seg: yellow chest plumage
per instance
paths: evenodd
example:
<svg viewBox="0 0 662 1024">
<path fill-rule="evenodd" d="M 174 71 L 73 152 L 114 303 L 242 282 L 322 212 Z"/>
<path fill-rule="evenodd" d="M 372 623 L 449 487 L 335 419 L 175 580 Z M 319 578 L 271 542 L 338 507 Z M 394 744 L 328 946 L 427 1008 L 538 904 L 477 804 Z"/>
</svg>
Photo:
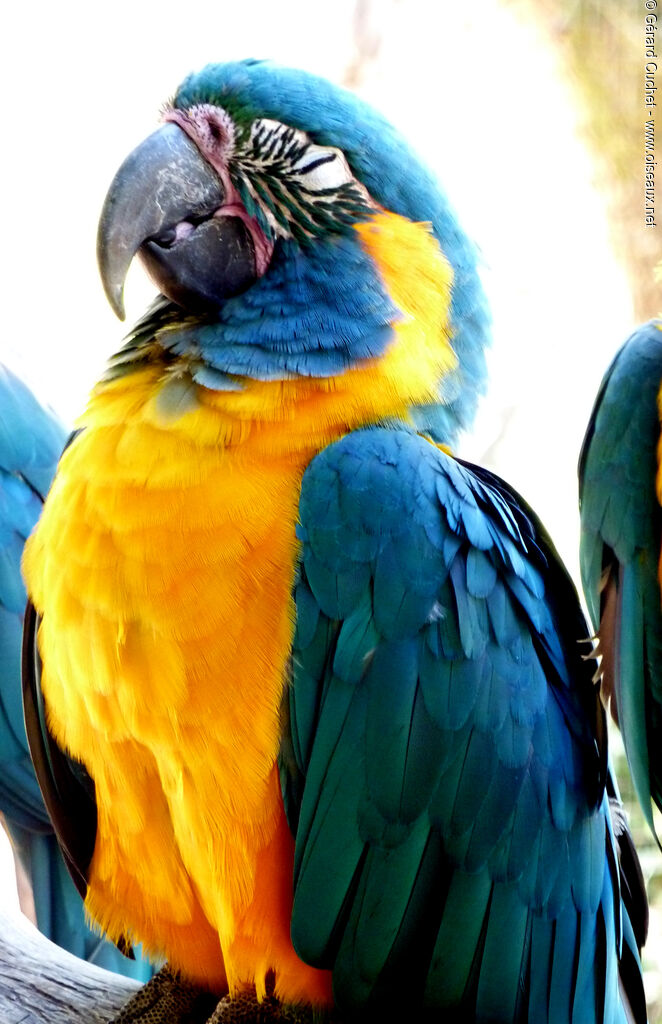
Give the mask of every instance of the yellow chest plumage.
<svg viewBox="0 0 662 1024">
<path fill-rule="evenodd" d="M 174 430 L 148 422 L 150 401 L 159 387 L 155 371 L 130 380 L 131 405 L 140 393 L 144 403 L 82 433 L 65 455 L 58 480 L 26 562 L 30 576 L 37 545 L 44 548 L 41 564 L 44 616 L 40 639 L 45 663 L 43 687 L 56 740 L 85 762 L 95 781 L 100 817 L 87 901 L 91 910 L 113 937 L 129 932 L 176 961 L 177 933 L 202 913 L 227 946 L 240 927 L 241 912 L 255 900 L 256 855 L 273 841 L 281 820 L 275 766 L 279 742 L 279 716 L 293 627 L 292 584 L 296 555 L 294 528 L 304 455 L 270 462 L 232 447 L 193 443 Z"/>
<path fill-rule="evenodd" d="M 24 566 L 32 599 L 43 617 L 39 640 L 44 663 L 43 685 L 51 728 L 58 742 L 86 764 L 95 781 L 100 819 L 90 874 L 88 908 L 113 937 L 129 933 L 197 978 L 224 985 L 223 958 L 231 987 L 253 980 L 261 991 L 267 971 L 276 968 L 278 992 L 287 999 L 327 1000 L 329 979 L 299 963 L 289 943 L 291 840 L 284 820 L 276 766 L 293 623 L 292 587 L 297 557 L 295 530 L 302 473 L 315 453 L 347 431 L 386 416 L 405 416 L 409 404 L 433 400 L 435 383 L 454 360 L 446 336 L 450 273 L 427 229 L 383 213 L 358 229 L 403 317 L 387 355 L 330 380 L 251 382 L 241 391 L 220 394 L 196 386 L 179 413 L 162 397 L 186 381 L 186 366 L 153 365 L 98 388 L 80 425 L 85 428 L 66 452 L 38 528 L 27 547 Z"/>
</svg>

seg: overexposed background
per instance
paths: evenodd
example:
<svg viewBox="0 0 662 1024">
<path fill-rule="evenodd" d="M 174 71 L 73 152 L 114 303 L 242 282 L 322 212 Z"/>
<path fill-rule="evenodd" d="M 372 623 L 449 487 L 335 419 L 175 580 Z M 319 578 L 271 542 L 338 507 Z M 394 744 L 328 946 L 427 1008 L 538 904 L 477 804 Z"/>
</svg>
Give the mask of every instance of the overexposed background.
<svg viewBox="0 0 662 1024">
<path fill-rule="evenodd" d="M 463 441 L 462 455 L 488 464 L 517 487 L 538 511 L 574 574 L 577 562 L 576 462 L 587 419 L 604 369 L 636 322 L 631 288 L 608 226 L 607 207 L 577 94 L 553 37 L 566 31 L 562 22 L 534 18 L 535 4 L 490 0 L 451 4 L 428 0 L 337 0 L 331 6 L 312 0 L 253 0 L 249 3 L 197 0 L 116 0 L 110 5 L 65 1 L 12 5 L 4 15 L 0 78 L 4 98 L 2 184 L 4 198 L 2 261 L 3 302 L 0 359 L 15 368 L 70 424 L 109 354 L 119 347 L 124 330 L 104 300 L 95 265 L 96 223 L 107 186 L 124 156 L 156 126 L 159 109 L 186 73 L 208 62 L 252 56 L 270 57 L 350 85 L 389 115 L 436 171 L 482 253 L 484 281 L 494 318 L 490 387 L 472 434 Z M 138 270 L 131 272 L 126 292 L 128 324 L 140 314 L 151 292 Z M 642 74 L 639 64 L 604 69 L 627 83 Z M 8 881 L 6 898 L 13 902 L 10 867 L 0 848 L 0 875 Z M 657 314 L 662 298 L 648 309 L 637 304 L 637 320 Z"/>
</svg>

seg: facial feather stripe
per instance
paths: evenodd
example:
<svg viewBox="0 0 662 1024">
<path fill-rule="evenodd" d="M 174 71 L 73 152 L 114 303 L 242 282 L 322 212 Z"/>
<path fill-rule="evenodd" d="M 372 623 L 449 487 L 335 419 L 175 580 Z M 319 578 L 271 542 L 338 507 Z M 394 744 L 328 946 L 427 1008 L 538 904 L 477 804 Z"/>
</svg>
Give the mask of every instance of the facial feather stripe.
<svg viewBox="0 0 662 1024">
<path fill-rule="evenodd" d="M 345 233 L 357 220 L 374 210 L 375 204 L 362 184 L 355 179 L 341 149 L 316 145 L 306 133 L 277 121 L 265 118 L 255 119 L 247 130 L 236 125 L 226 110 L 210 104 L 200 104 L 186 110 L 172 109 L 165 112 L 164 119 L 178 124 L 192 139 L 219 174 L 229 194 L 238 194 L 249 217 L 255 217 L 268 238 L 292 238 L 300 242 L 331 232 Z"/>
</svg>

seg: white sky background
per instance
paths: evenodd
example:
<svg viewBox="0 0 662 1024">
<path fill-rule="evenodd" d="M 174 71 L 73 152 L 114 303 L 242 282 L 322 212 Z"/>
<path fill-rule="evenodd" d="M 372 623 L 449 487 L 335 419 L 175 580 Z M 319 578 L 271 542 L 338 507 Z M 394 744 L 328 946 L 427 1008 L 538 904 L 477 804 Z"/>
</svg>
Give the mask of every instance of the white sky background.
<svg viewBox="0 0 662 1024">
<path fill-rule="evenodd" d="M 626 281 L 610 247 L 601 200 L 592 186 L 590 159 L 576 136 L 570 95 L 540 34 L 495 0 L 473 0 L 471 5 L 437 3 L 432 0 L 377 0 L 375 24 L 383 39 L 379 62 L 369 68 L 361 91 L 396 123 L 437 171 L 469 232 L 480 244 L 495 325 L 490 388 L 474 433 L 463 445 L 462 455 L 487 462 L 520 490 L 541 515 L 571 566 L 576 557 L 576 461 L 584 428 L 604 367 L 634 325 Z M 159 109 L 186 73 L 211 61 L 263 55 L 340 80 L 353 53 L 352 0 L 336 0 L 332 9 L 313 0 L 266 2 L 119 0 L 108 6 L 67 1 L 12 5 L 6 20 L 0 64 L 4 113 L 3 318 L 0 357 L 28 376 L 37 392 L 71 422 L 109 354 L 120 346 L 124 330 L 104 300 L 94 261 L 96 224 L 107 186 L 125 155 L 156 126 Z M 137 267 L 127 285 L 127 323 L 139 316 L 151 292 Z M 493 457 L 489 450 L 505 421 L 505 432 Z"/>
</svg>

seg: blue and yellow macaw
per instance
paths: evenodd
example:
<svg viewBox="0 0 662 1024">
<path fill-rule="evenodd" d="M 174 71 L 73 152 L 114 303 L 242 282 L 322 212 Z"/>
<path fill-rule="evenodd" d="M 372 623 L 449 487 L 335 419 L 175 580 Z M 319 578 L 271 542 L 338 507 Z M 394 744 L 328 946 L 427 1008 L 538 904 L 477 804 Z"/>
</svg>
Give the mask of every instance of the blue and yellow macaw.
<svg viewBox="0 0 662 1024">
<path fill-rule="evenodd" d="M 602 691 L 621 730 L 636 793 L 654 834 L 653 804 L 662 809 L 662 750 L 659 745 L 662 722 L 662 612 L 661 608 L 662 498 L 661 450 L 662 320 L 653 320 L 636 330 L 615 357 L 604 378 L 591 417 L 580 460 L 581 567 L 584 590 L 602 654 Z"/>
<path fill-rule="evenodd" d="M 83 904 L 67 870 L 42 799 L 29 754 L 23 718 L 20 671 L 22 629 L 26 595 L 19 568 L 24 543 L 37 520 L 66 439 L 65 428 L 51 412 L 43 407 L 20 379 L 10 369 L 0 364 L 0 811 L 10 835 L 14 852 L 24 869 L 32 891 L 37 926 L 48 938 L 77 956 L 116 971 L 146 980 L 152 973 L 148 963 L 127 959 L 111 944 L 92 931 L 86 924 Z"/>
<path fill-rule="evenodd" d="M 637 873 L 626 866 L 627 834 L 612 824 L 603 711 L 579 642 L 588 635 L 572 585 L 537 517 L 511 488 L 491 474 L 452 457 L 446 446 L 471 416 L 484 377 L 485 309 L 472 249 L 435 181 L 392 127 L 355 97 L 313 76 L 259 61 L 209 66 L 180 86 L 160 128 L 128 157 L 110 187 L 99 226 L 99 261 L 108 299 L 121 316 L 123 279 L 137 252 L 163 293 L 110 363 L 65 454 L 23 561 L 31 600 L 26 633 L 26 714 L 37 771 L 69 864 L 93 917 L 117 943 L 140 941 L 169 964 L 128 1006 L 120 1021 L 206 1020 L 211 1010 L 200 993 L 213 993 L 213 1024 L 253 1012 L 255 1019 L 428 1019 L 583 1024 L 646 1019 L 638 955 L 644 912 Z"/>
</svg>

